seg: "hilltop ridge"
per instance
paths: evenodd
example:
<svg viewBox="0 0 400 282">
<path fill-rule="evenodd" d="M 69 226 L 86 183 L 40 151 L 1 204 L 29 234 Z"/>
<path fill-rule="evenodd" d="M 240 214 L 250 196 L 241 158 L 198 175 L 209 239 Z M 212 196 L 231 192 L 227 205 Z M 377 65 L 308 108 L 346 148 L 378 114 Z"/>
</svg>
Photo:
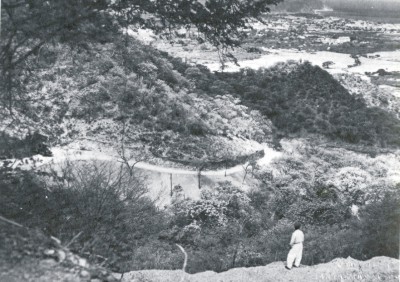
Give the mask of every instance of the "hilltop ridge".
<svg viewBox="0 0 400 282">
<path fill-rule="evenodd" d="M 181 281 L 194 282 L 208 281 L 209 282 L 223 282 L 227 281 L 234 282 L 240 282 L 249 281 L 256 282 L 305 281 L 383 281 L 398 281 L 399 277 L 398 266 L 400 260 L 381 256 L 365 261 L 360 261 L 350 257 L 346 258 L 338 258 L 326 263 L 310 266 L 302 266 L 298 269 L 286 270 L 284 267 L 284 262 L 274 262 L 264 266 L 244 268 L 236 268 L 220 273 L 209 271 L 193 274 L 189 274 L 185 273 L 181 270 L 148 270 L 128 272 L 123 275 L 121 281 L 126 282 L 138 281 L 165 282 Z"/>
</svg>

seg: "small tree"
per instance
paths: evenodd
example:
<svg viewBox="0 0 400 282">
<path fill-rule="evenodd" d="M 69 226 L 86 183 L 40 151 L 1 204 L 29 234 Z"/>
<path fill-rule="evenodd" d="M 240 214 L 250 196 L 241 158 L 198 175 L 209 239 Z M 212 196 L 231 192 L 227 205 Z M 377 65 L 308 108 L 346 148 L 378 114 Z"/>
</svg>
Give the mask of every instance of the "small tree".
<svg viewBox="0 0 400 282">
<path fill-rule="evenodd" d="M 201 271 L 207 269 L 211 269 L 219 271 L 234 267 L 237 265 L 238 260 L 243 260 L 246 239 L 255 235 L 258 231 L 260 217 L 250 204 L 250 199 L 244 192 L 233 186 L 228 182 L 224 182 L 211 189 L 203 189 L 201 193 L 201 199 L 196 201 L 190 200 L 177 201 L 174 203 L 173 210 L 176 217 L 174 221 L 178 228 L 171 230 L 175 230 L 174 240 L 185 245 L 192 259 L 188 262 L 190 271 Z M 221 264 L 212 265 L 212 261 L 219 259 Z"/>
<path fill-rule="evenodd" d="M 335 64 L 335 63 L 331 61 L 325 61 L 327 62 L 323 62 L 322 67 L 323 65 L 323 68 L 327 69 L 331 68 L 329 67 Z"/>
</svg>

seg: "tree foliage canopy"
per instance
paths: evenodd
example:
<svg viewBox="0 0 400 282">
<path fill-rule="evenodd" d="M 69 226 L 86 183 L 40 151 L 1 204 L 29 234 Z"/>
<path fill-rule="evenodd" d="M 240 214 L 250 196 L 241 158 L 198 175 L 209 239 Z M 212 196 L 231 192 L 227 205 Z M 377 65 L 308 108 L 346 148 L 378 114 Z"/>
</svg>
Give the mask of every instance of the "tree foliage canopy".
<svg viewBox="0 0 400 282">
<path fill-rule="evenodd" d="M 124 32 L 130 26 L 150 28 L 160 34 L 164 32 L 170 35 L 173 29 L 182 27 L 189 28 L 193 27 L 198 31 L 199 39 L 209 41 L 221 51 L 222 58 L 226 60 L 227 48 L 239 45 L 240 39 L 245 35 L 243 31 L 250 19 L 258 18 L 262 14 L 270 10 L 269 6 L 283 0 L 209 0 L 205 1 L 189 0 L 75 0 L 68 1 L 58 0 L 8 0 L 3 1 L 1 15 L 0 68 L 1 89 L 3 104 L 8 107 L 11 112 L 15 97 L 19 95 L 26 83 L 21 77 L 27 78 L 35 65 L 34 61 L 29 59 L 40 54 L 41 49 L 49 43 L 62 42 L 67 43 L 73 46 L 88 49 L 88 42 L 110 42 L 116 34 Z"/>
<path fill-rule="evenodd" d="M 70 1 L 54 0 L 50 1 L 42 0 L 9 0 L 3 1 L 2 20 L 2 33 L 1 60 L 4 61 L 11 53 L 20 54 L 11 61 L 12 66 L 20 63 L 30 55 L 38 51 L 42 46 L 55 38 L 77 44 L 89 39 L 106 40 L 107 33 L 121 31 L 129 25 L 137 25 L 159 31 L 169 31 L 173 28 L 194 26 L 208 40 L 216 46 L 223 47 L 233 46 L 240 43 L 236 40 L 243 35 L 241 29 L 245 27 L 250 18 L 257 18 L 262 14 L 270 10 L 269 6 L 280 2 L 283 0 L 263 0 L 253 1 L 231 0 L 208 0 L 204 2 L 193 0 L 152 0 L 137 1 L 117 0 L 113 1 L 107 0 L 76 0 Z M 25 47 L 31 43 L 28 52 Z"/>
</svg>

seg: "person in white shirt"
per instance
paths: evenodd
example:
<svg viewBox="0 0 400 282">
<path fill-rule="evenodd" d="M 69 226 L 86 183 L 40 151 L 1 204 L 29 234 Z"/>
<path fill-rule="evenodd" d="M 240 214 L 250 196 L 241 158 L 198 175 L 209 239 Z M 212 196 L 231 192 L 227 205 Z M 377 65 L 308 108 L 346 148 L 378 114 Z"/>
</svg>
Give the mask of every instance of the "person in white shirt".
<svg viewBox="0 0 400 282">
<path fill-rule="evenodd" d="M 299 267 L 301 262 L 302 256 L 304 237 L 304 233 L 300 230 L 301 224 L 296 222 L 294 226 L 295 230 L 291 236 L 291 240 L 290 243 L 291 249 L 288 254 L 287 258 L 287 262 L 285 268 L 290 270 L 293 266 L 293 262 L 295 267 Z"/>
</svg>

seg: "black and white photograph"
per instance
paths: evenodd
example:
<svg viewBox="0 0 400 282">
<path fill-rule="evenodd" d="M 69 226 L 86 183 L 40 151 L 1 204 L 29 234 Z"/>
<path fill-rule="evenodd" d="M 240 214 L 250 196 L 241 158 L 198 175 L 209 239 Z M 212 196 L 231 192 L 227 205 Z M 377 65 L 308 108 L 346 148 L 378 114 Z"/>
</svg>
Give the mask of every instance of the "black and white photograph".
<svg viewBox="0 0 400 282">
<path fill-rule="evenodd" d="M 303 282 L 400 281 L 400 0 L 0 0 L 0 282 Z"/>
</svg>

